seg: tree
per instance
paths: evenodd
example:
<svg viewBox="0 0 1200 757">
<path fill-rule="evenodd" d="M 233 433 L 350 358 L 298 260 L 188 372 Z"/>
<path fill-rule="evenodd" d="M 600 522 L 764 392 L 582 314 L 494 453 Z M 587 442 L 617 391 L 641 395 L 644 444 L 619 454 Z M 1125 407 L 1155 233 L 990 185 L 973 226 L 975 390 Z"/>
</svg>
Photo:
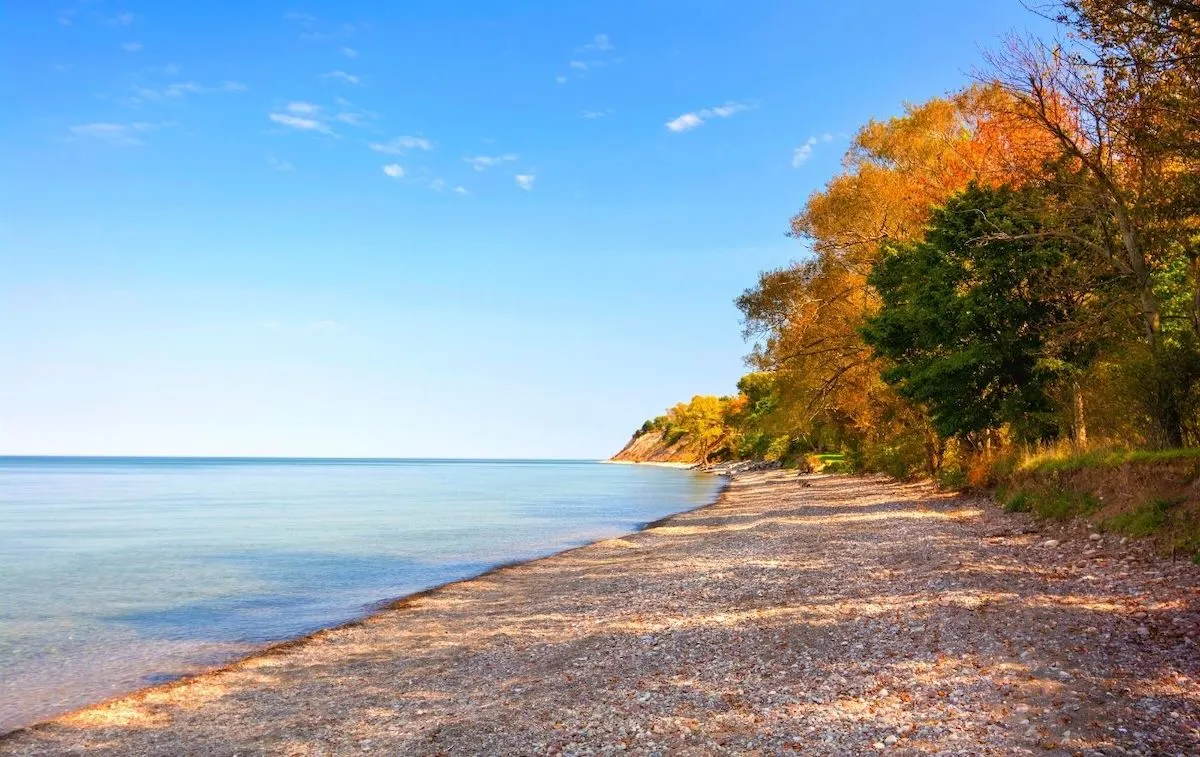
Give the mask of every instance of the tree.
<svg viewBox="0 0 1200 757">
<path fill-rule="evenodd" d="M 870 442 L 925 426 L 919 414 L 905 404 L 880 378 L 881 365 L 858 331 L 877 306 L 876 296 L 866 280 L 885 242 L 919 239 L 932 210 L 972 181 L 987 185 L 1026 180 L 1057 147 L 1039 131 L 1012 116 L 1011 97 L 996 86 L 978 86 L 946 98 L 907 107 L 903 115 L 886 121 L 873 121 L 860 129 L 844 161 L 845 170 L 812 196 L 792 221 L 791 234 L 807 242 L 814 254 L 810 259 L 761 275 L 757 286 L 744 292 L 736 303 L 743 313 L 746 337 L 759 339 L 748 361 L 757 369 L 774 373 L 778 397 L 778 411 L 797 432 L 815 426 L 838 427 L 842 437 Z M 937 457 L 937 439 L 930 437 L 930 455 Z"/>
<path fill-rule="evenodd" d="M 1189 3 L 1149 2 L 1122 3 L 1082 0 L 1065 4 L 1062 18 L 1076 30 L 1076 39 L 1052 47 L 1036 40 L 1015 40 L 993 60 L 1015 102 L 1014 116 L 1043 131 L 1057 143 L 1061 157 L 1052 181 L 1064 202 L 1058 227 L 1042 230 L 1079 246 L 1123 281 L 1136 307 L 1144 355 L 1137 368 L 1143 379 L 1141 400 L 1156 424 L 1159 442 L 1173 447 L 1182 444 L 1200 372 L 1200 227 L 1197 198 L 1200 157 L 1197 150 L 1196 38 L 1171 29 L 1195 29 L 1195 16 L 1178 15 Z"/>
<path fill-rule="evenodd" d="M 1030 440 L 1054 436 L 1052 388 L 1070 368 L 1082 367 L 1095 349 L 1060 335 L 1077 317 L 1090 288 L 1075 265 L 1075 252 L 1061 239 L 1041 235 L 1049 205 L 1038 189 L 986 188 L 973 184 L 934 213 L 921 241 L 889 244 L 868 279 L 881 298 L 880 310 L 863 327 L 863 338 L 889 366 L 882 375 L 902 396 L 927 408 L 939 434 L 971 441 L 990 431 L 1009 426 L 1018 437 Z"/>
</svg>

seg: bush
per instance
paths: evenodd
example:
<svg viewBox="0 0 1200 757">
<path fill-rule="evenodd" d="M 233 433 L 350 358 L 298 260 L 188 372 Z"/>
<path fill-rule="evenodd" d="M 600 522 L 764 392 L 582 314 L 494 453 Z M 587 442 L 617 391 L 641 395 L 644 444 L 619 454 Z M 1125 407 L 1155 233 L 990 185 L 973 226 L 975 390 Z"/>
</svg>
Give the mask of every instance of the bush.
<svg viewBox="0 0 1200 757">
<path fill-rule="evenodd" d="M 925 474 L 928 460 L 924 436 L 919 434 L 910 434 L 901 437 L 887 444 L 882 444 L 868 449 L 866 456 L 866 468 L 884 473 L 898 480 L 908 480 Z"/>
<path fill-rule="evenodd" d="M 967 488 L 969 484 L 969 480 L 967 471 L 956 465 L 943 467 L 936 475 L 937 484 L 939 488 L 945 490 L 958 490 Z"/>
<path fill-rule="evenodd" d="M 1005 512 L 1028 512 L 1032 510 L 1032 499 L 1028 493 L 1024 492 L 1017 492 L 1004 503 L 1003 508 Z"/>
</svg>

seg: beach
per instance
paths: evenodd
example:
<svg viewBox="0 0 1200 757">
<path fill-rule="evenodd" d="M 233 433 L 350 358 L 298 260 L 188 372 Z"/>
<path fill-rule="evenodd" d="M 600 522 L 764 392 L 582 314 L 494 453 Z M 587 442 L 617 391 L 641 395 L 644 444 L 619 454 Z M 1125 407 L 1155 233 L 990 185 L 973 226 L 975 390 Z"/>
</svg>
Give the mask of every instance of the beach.
<svg viewBox="0 0 1200 757">
<path fill-rule="evenodd" d="M 513 566 L 407 598 L 365 620 L 271 649 L 219 670 L 112 700 L 0 738 L 0 755 L 473 754 L 850 754 L 885 750 L 911 754 L 1196 754 L 1200 746 L 1200 566 L 1156 557 L 1137 545 L 1075 525 L 1052 526 L 1001 511 L 984 495 L 954 496 L 880 477 L 804 476 L 777 471 L 739 474 L 714 504 L 656 522 L 642 531 Z"/>
</svg>

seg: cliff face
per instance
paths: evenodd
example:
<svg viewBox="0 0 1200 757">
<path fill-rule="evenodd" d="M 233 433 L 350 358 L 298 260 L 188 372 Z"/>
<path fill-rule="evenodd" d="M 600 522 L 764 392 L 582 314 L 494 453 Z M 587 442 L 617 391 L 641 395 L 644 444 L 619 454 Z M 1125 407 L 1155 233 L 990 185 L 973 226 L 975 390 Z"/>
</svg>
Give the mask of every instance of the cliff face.
<svg viewBox="0 0 1200 757">
<path fill-rule="evenodd" d="M 663 434 L 657 431 L 651 431 L 632 438 L 620 452 L 613 456 L 612 460 L 630 462 L 664 462 L 699 463 L 697 456 L 688 448 L 687 437 L 682 438 L 672 445 L 667 444 Z"/>
</svg>

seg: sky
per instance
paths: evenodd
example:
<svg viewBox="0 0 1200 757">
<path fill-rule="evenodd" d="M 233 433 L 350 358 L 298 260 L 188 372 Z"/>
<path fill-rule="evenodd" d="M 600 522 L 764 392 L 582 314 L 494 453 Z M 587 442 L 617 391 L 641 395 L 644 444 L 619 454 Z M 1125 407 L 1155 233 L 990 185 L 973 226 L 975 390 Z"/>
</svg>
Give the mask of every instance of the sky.
<svg viewBox="0 0 1200 757">
<path fill-rule="evenodd" d="M 0 454 L 492 457 L 601 458 L 618 450 L 641 421 L 694 394 L 732 394 L 747 351 L 733 299 L 763 271 L 805 257 L 804 244 L 786 236 L 790 216 L 837 171 L 851 136 L 863 123 L 966 85 L 1004 33 L 1046 30 L 1017 0 L 864 0 L 856 3 L 656 1 L 558 2 L 147 2 L 7 2 L 0 17 L 0 92 L 6 111 L 0 123 Z"/>
</svg>

